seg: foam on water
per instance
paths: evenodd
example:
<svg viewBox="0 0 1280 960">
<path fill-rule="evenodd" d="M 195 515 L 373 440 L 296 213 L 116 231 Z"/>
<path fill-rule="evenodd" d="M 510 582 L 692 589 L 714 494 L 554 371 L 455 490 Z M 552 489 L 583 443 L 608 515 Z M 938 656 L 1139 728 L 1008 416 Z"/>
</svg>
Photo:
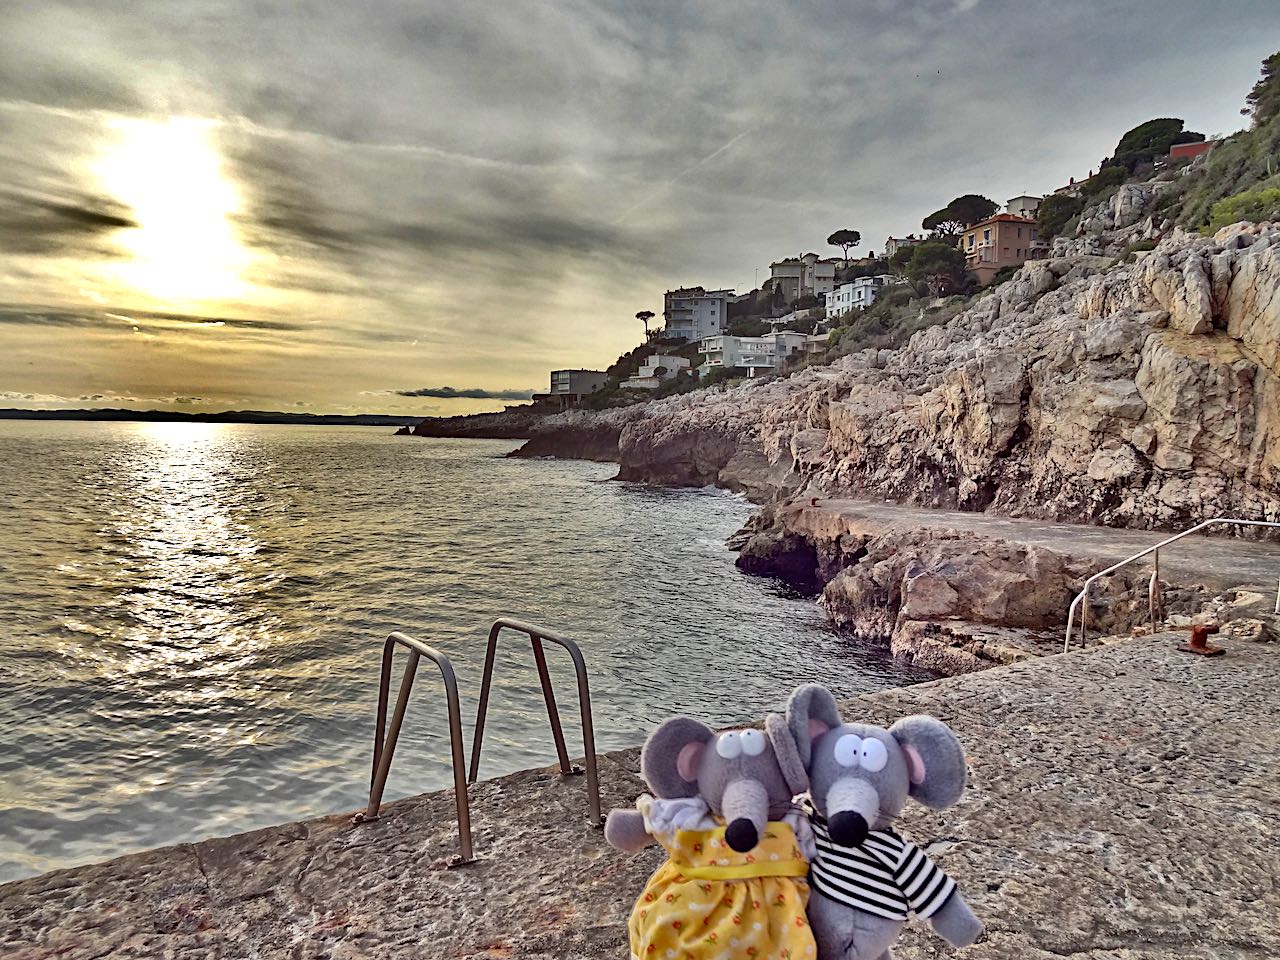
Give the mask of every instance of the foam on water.
<svg viewBox="0 0 1280 960">
<path fill-rule="evenodd" d="M 654 722 L 677 711 L 725 724 L 759 716 L 798 682 L 816 678 L 844 695 L 922 678 L 829 632 L 817 605 L 770 582 L 740 575 L 722 541 L 750 515 L 751 505 L 717 490 L 677 491 L 610 483 L 611 464 L 504 459 L 515 442 L 399 439 L 380 429 L 233 425 L 0 422 L 0 881 L 153 846 L 359 807 L 366 797 L 380 640 L 400 628 L 446 650 L 458 670 L 466 714 L 473 714 L 487 624 L 501 613 L 539 622 L 579 639 L 589 663 L 599 749 L 636 744 Z M 513 638 L 502 648 L 488 724 L 482 776 L 548 763 L 555 758 L 530 652 Z M 387 793 L 389 799 L 450 784 L 444 706 L 428 673 L 414 695 Z M 548 650 L 571 748 L 579 751 L 572 673 L 558 648 Z"/>
</svg>

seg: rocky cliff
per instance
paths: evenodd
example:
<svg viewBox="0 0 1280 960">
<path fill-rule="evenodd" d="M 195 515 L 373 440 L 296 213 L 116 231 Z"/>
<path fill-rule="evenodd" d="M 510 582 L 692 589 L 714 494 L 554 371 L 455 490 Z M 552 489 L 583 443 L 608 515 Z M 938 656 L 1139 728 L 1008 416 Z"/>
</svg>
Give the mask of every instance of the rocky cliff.
<svg viewBox="0 0 1280 960">
<path fill-rule="evenodd" d="M 1087 254 L 1035 261 L 945 325 L 920 331 L 900 350 L 867 351 L 793 376 L 687 395 L 594 417 L 598 429 L 616 430 L 620 478 L 675 484 L 719 483 L 766 501 L 801 491 L 1064 520 L 1149 528 L 1177 527 L 1219 514 L 1280 518 L 1280 224 L 1230 226 L 1209 239 L 1176 230 L 1130 263 Z M 560 418 L 548 418 L 538 429 L 555 432 Z"/>
</svg>

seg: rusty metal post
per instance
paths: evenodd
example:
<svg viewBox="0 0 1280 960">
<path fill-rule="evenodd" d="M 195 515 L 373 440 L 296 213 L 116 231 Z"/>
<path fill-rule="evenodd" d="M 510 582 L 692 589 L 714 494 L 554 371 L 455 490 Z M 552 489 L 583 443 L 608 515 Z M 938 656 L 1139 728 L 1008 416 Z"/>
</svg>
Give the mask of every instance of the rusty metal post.
<svg viewBox="0 0 1280 960">
<path fill-rule="evenodd" d="M 554 692 L 547 667 L 545 654 L 540 637 L 531 634 L 532 649 L 551 728 L 562 775 L 581 772 L 573 768 L 569 759 Z"/>
<path fill-rule="evenodd" d="M 553 642 L 567 650 L 573 660 L 579 696 L 580 713 L 583 731 L 584 757 L 590 820 L 595 827 L 603 823 L 599 790 L 598 766 L 594 742 L 594 732 L 586 664 L 580 649 L 574 641 L 548 630 L 510 618 L 499 618 L 490 629 L 468 777 L 469 783 L 477 781 L 498 638 L 503 628 L 526 634 L 530 639 L 555 743 L 562 776 L 584 772 L 582 768 L 570 764 L 557 706 L 546 666 L 542 640 Z"/>
<path fill-rule="evenodd" d="M 1225 649 L 1209 645 L 1206 640 L 1208 636 L 1220 632 L 1217 624 L 1197 624 L 1192 626 L 1190 639 L 1189 643 L 1179 647 L 1180 650 L 1207 657 L 1219 656 L 1225 654 Z"/>
<path fill-rule="evenodd" d="M 369 803 L 365 811 L 352 819 L 355 825 L 379 819 L 381 802 L 420 658 L 425 655 L 439 667 L 446 692 L 456 808 L 459 832 L 460 854 L 450 857 L 446 864 L 451 867 L 474 862 L 460 709 L 456 677 L 449 658 L 434 647 L 400 632 L 392 632 L 384 643 L 376 723 L 373 768 L 371 779 Z M 390 678 L 394 649 L 398 645 L 406 647 L 409 652 L 389 730 L 386 723 Z"/>
</svg>

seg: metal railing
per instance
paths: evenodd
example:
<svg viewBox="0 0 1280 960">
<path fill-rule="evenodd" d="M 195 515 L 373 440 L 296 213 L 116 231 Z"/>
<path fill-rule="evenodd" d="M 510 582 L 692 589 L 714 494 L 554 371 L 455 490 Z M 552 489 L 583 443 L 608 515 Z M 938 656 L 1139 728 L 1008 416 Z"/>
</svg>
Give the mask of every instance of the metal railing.
<svg viewBox="0 0 1280 960">
<path fill-rule="evenodd" d="M 1157 630 L 1160 623 L 1161 594 L 1159 572 L 1159 552 L 1161 548 L 1215 525 L 1257 526 L 1280 529 L 1280 522 L 1260 521 L 1216 516 L 1126 558 L 1089 577 L 1069 607 L 1063 652 L 1069 652 L 1075 627 L 1076 615 L 1079 610 L 1079 634 L 1082 647 L 1087 643 L 1087 632 L 1088 594 L 1094 582 L 1133 562 L 1149 555 L 1154 555 L 1154 566 L 1148 590 L 1149 610 L 1153 633 Z M 1275 612 L 1280 615 L 1280 581 L 1278 583 Z"/>
<path fill-rule="evenodd" d="M 542 644 L 543 640 L 555 643 L 567 650 L 574 663 L 582 727 L 590 822 L 597 827 L 602 821 L 601 806 L 591 707 L 585 662 L 580 649 L 574 641 L 548 630 L 512 618 L 501 618 L 494 622 L 489 635 L 468 780 L 474 784 L 478 776 L 484 730 L 498 639 L 502 630 L 507 629 L 522 633 L 529 637 L 554 739 L 562 776 L 582 773 L 583 769 L 570 763 Z"/>
<path fill-rule="evenodd" d="M 448 859 L 448 866 L 454 866 L 474 862 L 467 781 L 464 776 L 465 762 L 458 692 L 456 677 L 449 658 L 434 647 L 400 632 L 392 632 L 384 643 L 380 681 L 369 803 L 365 812 L 356 816 L 356 824 L 378 819 L 383 794 L 416 672 L 421 656 L 426 656 L 439 667 L 446 690 L 460 849 L 460 853 Z M 409 656 L 400 685 L 390 728 L 385 728 L 393 656 L 396 645 L 408 648 Z"/>
</svg>

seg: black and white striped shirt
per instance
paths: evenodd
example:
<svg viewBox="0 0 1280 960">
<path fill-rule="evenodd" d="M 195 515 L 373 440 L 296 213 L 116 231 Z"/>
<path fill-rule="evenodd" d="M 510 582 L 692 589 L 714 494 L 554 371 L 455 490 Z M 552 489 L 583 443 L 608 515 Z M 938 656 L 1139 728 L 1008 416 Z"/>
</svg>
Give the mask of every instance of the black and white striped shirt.
<svg viewBox="0 0 1280 960">
<path fill-rule="evenodd" d="M 905 921 L 910 911 L 928 919 L 945 904 L 955 890 L 955 883 L 915 845 L 890 830 L 872 831 L 859 848 L 834 845 L 829 838 L 826 821 L 806 804 L 817 850 L 810 863 L 810 886 L 816 891 L 834 901 L 887 919 Z"/>
</svg>

